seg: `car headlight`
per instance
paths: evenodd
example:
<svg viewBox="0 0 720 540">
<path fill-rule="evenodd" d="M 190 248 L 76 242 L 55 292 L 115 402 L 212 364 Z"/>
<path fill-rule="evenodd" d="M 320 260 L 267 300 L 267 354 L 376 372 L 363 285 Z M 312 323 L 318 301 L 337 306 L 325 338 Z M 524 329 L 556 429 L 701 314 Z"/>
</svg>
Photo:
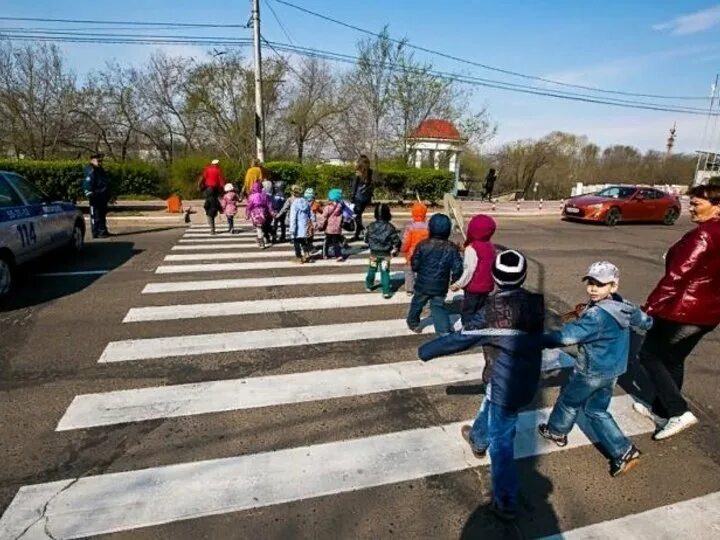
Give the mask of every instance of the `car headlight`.
<svg viewBox="0 0 720 540">
<path fill-rule="evenodd" d="M 587 209 L 588 208 L 594 210 L 598 210 L 602 208 L 603 205 L 600 203 L 596 204 L 594 204 L 588 205 Z"/>
</svg>

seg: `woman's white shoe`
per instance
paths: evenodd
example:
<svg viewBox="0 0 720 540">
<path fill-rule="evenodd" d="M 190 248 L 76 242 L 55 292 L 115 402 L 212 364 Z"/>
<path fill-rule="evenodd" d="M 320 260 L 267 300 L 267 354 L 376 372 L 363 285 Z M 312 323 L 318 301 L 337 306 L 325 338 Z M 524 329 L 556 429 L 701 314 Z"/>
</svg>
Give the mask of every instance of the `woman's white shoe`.
<svg viewBox="0 0 720 540">
<path fill-rule="evenodd" d="M 680 416 L 669 418 L 664 428 L 657 432 L 652 438 L 656 440 L 662 440 L 668 438 L 681 432 L 695 424 L 699 421 L 692 412 L 688 411 Z"/>
</svg>

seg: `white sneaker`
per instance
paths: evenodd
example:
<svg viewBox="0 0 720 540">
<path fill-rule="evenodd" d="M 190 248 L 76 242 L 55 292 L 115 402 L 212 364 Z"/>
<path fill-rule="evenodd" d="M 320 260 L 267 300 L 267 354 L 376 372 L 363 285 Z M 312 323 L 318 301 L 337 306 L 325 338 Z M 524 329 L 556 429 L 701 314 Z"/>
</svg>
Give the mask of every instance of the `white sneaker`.
<svg viewBox="0 0 720 540">
<path fill-rule="evenodd" d="M 653 437 L 654 440 L 662 440 L 670 437 L 690 427 L 698 422 L 698 420 L 692 412 L 688 411 L 680 416 L 669 418 L 664 428 L 657 432 Z"/>
<path fill-rule="evenodd" d="M 652 412 L 650 408 L 643 403 L 638 401 L 633 403 L 633 410 L 640 415 L 645 417 L 653 421 L 658 428 L 664 428 L 668 421 L 667 419 L 660 417 Z"/>
</svg>

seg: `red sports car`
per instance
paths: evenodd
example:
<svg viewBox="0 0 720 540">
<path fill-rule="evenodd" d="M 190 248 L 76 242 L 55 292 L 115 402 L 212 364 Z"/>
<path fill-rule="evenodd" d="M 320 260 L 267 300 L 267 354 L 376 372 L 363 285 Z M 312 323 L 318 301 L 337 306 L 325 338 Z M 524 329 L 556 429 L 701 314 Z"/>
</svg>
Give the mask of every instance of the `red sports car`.
<svg viewBox="0 0 720 540">
<path fill-rule="evenodd" d="M 574 220 L 601 222 L 609 226 L 613 226 L 620 222 L 661 222 L 667 225 L 673 225 L 681 214 L 681 204 L 678 197 L 650 187 L 632 186 L 612 186 L 595 193 L 573 197 L 567 200 L 562 211 L 563 218 Z"/>
</svg>

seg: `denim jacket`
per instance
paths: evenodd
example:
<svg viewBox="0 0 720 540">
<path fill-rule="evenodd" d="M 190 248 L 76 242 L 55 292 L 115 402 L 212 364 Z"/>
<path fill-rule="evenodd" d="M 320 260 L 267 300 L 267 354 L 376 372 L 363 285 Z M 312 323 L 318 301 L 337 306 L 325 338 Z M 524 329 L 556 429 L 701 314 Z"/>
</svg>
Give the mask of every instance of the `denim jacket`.
<svg viewBox="0 0 720 540">
<path fill-rule="evenodd" d="M 565 324 L 560 330 L 545 333 L 543 341 L 546 348 L 561 347 L 577 345 L 578 349 L 575 370 L 585 375 L 609 379 L 618 377 L 626 372 L 628 363 L 630 330 L 647 331 L 652 325 L 652 318 L 635 305 L 621 300 L 606 299 L 596 303 L 590 303 L 576 321 Z"/>
</svg>

